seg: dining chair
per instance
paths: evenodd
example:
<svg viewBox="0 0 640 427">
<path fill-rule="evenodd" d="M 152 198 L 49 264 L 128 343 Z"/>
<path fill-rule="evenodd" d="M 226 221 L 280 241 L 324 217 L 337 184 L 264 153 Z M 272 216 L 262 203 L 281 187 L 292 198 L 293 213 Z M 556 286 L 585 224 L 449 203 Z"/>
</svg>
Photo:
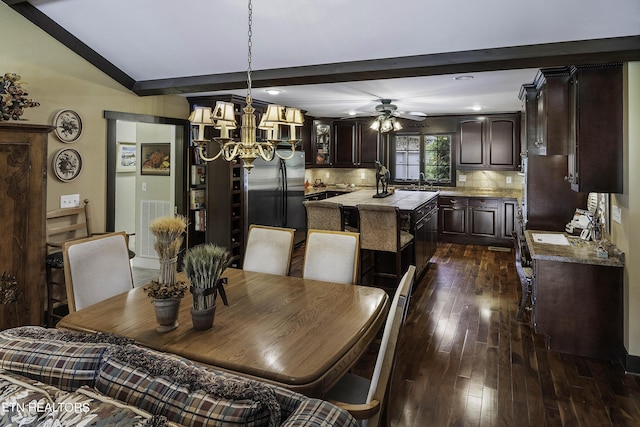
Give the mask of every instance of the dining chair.
<svg viewBox="0 0 640 427">
<path fill-rule="evenodd" d="M 414 242 L 414 235 L 401 229 L 401 220 L 398 207 L 385 205 L 358 204 L 360 243 L 361 251 L 372 251 L 372 266 L 366 270 L 373 270 L 373 283 L 376 284 L 376 278 L 388 280 L 393 279 L 393 286 L 382 286 L 386 288 L 395 289 L 403 274 L 403 265 L 414 264 L 413 253 L 409 250 Z M 386 269 L 380 268 L 385 265 L 385 253 L 387 258 L 392 258 L 392 265 Z M 403 264 L 403 252 L 407 258 Z M 361 253 L 361 260 L 365 259 Z M 363 276 L 367 272 L 363 270 Z"/>
<path fill-rule="evenodd" d="M 63 243 L 64 271 L 69 310 L 70 313 L 129 290 L 133 288 L 133 281 L 126 236 L 125 232 L 114 232 Z"/>
<path fill-rule="evenodd" d="M 252 224 L 249 229 L 243 264 L 243 270 L 273 274 L 285 276 L 289 274 L 290 264 L 293 248 L 295 230 L 290 228 L 284 228 L 267 226 Z"/>
<path fill-rule="evenodd" d="M 393 371 L 397 344 L 409 301 L 410 291 L 415 278 L 415 266 L 411 264 L 402 278 L 395 292 L 387 317 L 373 372 L 371 378 L 365 378 L 349 372 L 337 382 L 327 393 L 324 398 L 334 404 L 350 412 L 353 417 L 360 421 L 360 426 L 376 427 L 381 425 L 381 418 L 386 415 L 387 394 Z M 389 425 L 385 421 L 384 425 Z"/>
<path fill-rule="evenodd" d="M 359 234 L 351 232 L 309 229 L 307 235 L 303 267 L 303 278 L 349 284 L 354 284 L 358 283 L 359 259 Z"/>
<path fill-rule="evenodd" d="M 318 200 L 316 201 L 304 201 L 303 204 L 305 206 L 307 222 L 307 229 L 324 230 L 343 231 L 345 230 L 343 206 L 338 203 L 329 202 L 324 200 Z"/>
<path fill-rule="evenodd" d="M 51 210 L 46 213 L 46 236 L 47 254 L 45 258 L 46 283 L 47 287 L 47 325 L 52 328 L 59 319 L 63 316 L 55 312 L 57 308 L 68 304 L 63 270 L 64 266 L 62 247 L 64 242 L 92 236 L 91 215 L 89 200 L 85 198 L 82 206 Z"/>
</svg>

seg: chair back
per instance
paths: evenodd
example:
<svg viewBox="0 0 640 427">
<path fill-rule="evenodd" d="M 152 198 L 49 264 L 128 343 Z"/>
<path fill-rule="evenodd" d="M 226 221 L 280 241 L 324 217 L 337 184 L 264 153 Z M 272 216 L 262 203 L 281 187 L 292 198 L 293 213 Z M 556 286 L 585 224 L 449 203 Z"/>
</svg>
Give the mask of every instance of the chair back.
<svg viewBox="0 0 640 427">
<path fill-rule="evenodd" d="M 69 208 L 62 208 L 49 211 L 46 214 L 46 241 L 49 251 L 61 251 L 64 242 L 81 238 L 85 238 L 92 235 L 91 218 L 89 199 L 85 199 L 82 206 Z"/>
<path fill-rule="evenodd" d="M 243 270 L 287 276 L 289 274 L 290 264 L 293 248 L 295 229 L 265 226 L 252 224 L 249 229 L 243 264 Z"/>
<path fill-rule="evenodd" d="M 64 269 L 69 311 L 73 312 L 118 294 L 128 291 L 133 288 L 133 281 L 125 232 L 117 232 L 66 242 L 63 245 Z"/>
<path fill-rule="evenodd" d="M 303 278 L 349 284 L 356 284 L 359 264 L 359 233 L 340 231 L 318 230 L 310 229 L 307 234 L 303 270 Z"/>
<path fill-rule="evenodd" d="M 406 308 L 408 305 L 410 292 L 415 278 L 415 273 L 416 267 L 411 265 L 402 278 L 394 295 L 385 325 L 381 342 L 369 388 L 366 401 L 368 403 L 374 400 L 381 402 L 385 402 L 385 395 L 390 381 L 394 363 L 396 350 L 400 332 L 406 312 Z M 377 426 L 382 412 L 385 408 L 382 408 L 368 420 L 367 425 L 373 426 Z"/>
<path fill-rule="evenodd" d="M 392 206 L 359 204 L 357 207 L 359 215 L 359 221 L 360 243 L 362 249 L 379 251 L 394 252 L 398 251 L 400 247 L 400 223 L 399 208 Z"/>
<path fill-rule="evenodd" d="M 307 224 L 307 229 L 342 231 L 344 231 L 344 216 L 343 207 L 341 204 L 320 200 L 316 201 L 304 201 L 303 204 L 306 210 Z"/>
</svg>

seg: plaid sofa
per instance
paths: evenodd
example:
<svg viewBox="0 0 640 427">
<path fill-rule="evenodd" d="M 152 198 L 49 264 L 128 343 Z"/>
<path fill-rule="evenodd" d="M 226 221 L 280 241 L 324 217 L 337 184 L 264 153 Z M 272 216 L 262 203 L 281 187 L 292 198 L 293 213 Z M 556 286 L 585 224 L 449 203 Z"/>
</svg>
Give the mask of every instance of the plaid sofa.
<svg viewBox="0 0 640 427">
<path fill-rule="evenodd" d="M 66 427 L 79 425 L 104 426 L 216 426 L 220 425 L 257 426 L 337 426 L 354 427 L 358 424 L 347 412 L 325 401 L 309 398 L 288 390 L 238 376 L 205 368 L 183 358 L 137 346 L 131 340 L 108 334 L 90 334 L 62 331 L 32 326 L 27 326 L 0 331 L 0 426 L 43 426 L 62 425 Z"/>
</svg>

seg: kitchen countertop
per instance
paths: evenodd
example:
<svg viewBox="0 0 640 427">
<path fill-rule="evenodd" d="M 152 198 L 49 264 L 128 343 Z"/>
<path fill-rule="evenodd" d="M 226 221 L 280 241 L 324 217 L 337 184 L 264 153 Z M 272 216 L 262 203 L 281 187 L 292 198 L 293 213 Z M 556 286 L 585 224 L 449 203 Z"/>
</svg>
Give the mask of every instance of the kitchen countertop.
<svg viewBox="0 0 640 427">
<path fill-rule="evenodd" d="M 383 198 L 373 198 L 377 191 L 374 190 L 363 189 L 331 198 L 328 201 L 339 203 L 346 207 L 355 207 L 359 204 L 369 204 L 391 206 L 395 206 L 404 211 L 413 211 L 423 204 L 438 196 L 438 192 L 422 191 L 407 191 L 397 190 L 392 194 Z"/>
<path fill-rule="evenodd" d="M 502 189 L 480 188 L 469 188 L 461 187 L 449 188 L 440 188 L 440 195 L 449 196 L 472 197 L 502 198 L 522 199 L 523 191 L 516 189 Z"/>
<path fill-rule="evenodd" d="M 598 244 L 593 241 L 588 241 L 581 239 L 577 236 L 572 236 L 565 233 L 552 231 L 530 230 L 525 230 L 525 236 L 532 259 L 546 260 L 562 262 L 619 267 L 624 267 L 624 253 L 620 252 L 618 248 L 607 240 L 603 240 L 601 244 L 608 252 L 608 258 L 598 258 L 597 251 Z M 547 243 L 542 243 L 534 240 L 533 234 L 541 234 L 550 235 L 554 237 L 558 235 L 564 235 L 570 243 L 569 245 L 562 245 Z"/>
</svg>

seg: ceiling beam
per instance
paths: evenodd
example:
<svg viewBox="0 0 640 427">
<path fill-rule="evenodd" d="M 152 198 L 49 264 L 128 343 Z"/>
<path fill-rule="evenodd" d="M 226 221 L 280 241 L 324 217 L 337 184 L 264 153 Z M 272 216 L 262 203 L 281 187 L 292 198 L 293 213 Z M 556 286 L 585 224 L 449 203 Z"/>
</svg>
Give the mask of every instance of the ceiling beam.
<svg viewBox="0 0 640 427">
<path fill-rule="evenodd" d="M 382 59 L 265 70 L 252 70 L 252 87 L 286 86 L 412 77 L 527 68 L 540 68 L 565 65 L 575 65 L 640 60 L 640 36 L 623 37 L 498 48 Z M 132 91 L 141 96 L 167 94 L 180 94 L 242 89 L 246 87 L 246 73 L 242 72 L 140 81 L 135 83 Z"/>
</svg>

